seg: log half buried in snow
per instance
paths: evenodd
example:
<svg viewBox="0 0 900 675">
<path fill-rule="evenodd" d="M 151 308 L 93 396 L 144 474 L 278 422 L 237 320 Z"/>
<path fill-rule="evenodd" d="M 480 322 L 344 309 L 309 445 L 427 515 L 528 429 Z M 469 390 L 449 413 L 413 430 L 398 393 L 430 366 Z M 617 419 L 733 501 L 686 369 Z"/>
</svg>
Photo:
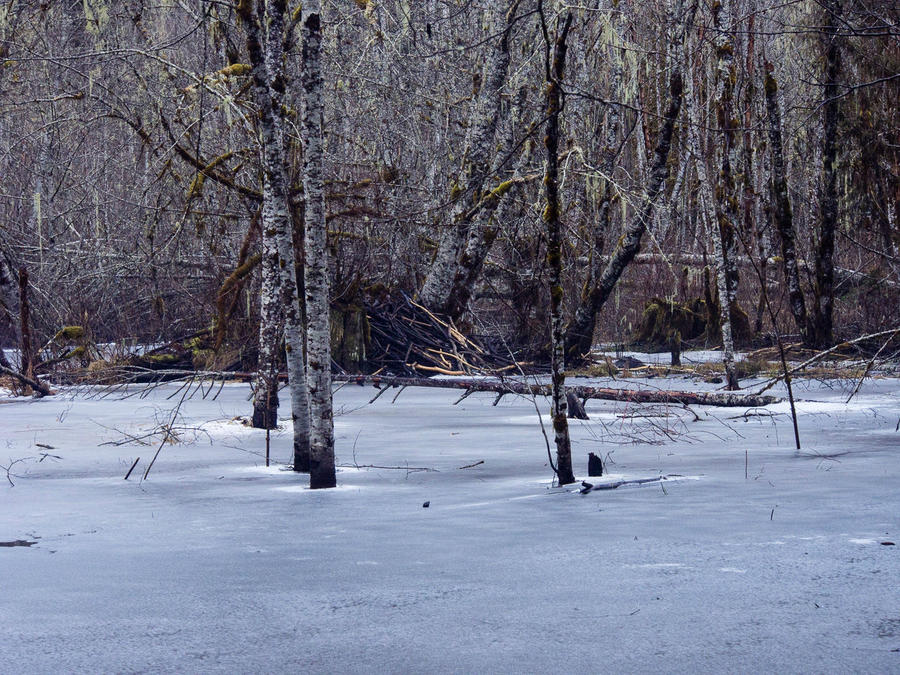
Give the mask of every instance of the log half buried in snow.
<svg viewBox="0 0 900 675">
<path fill-rule="evenodd" d="M 668 403 L 680 405 L 702 405 L 722 407 L 760 407 L 780 402 L 780 398 L 774 396 L 745 394 L 733 392 L 701 392 L 622 389 L 597 387 L 575 386 L 567 390 L 580 399 L 597 399 L 641 403 Z M 460 389 L 465 390 L 464 396 L 476 392 L 493 392 L 501 396 L 505 394 L 536 395 L 549 396 L 550 385 L 534 384 L 511 380 L 464 378 L 437 378 L 360 375 L 335 375 L 333 379 L 337 382 L 355 383 L 361 386 L 371 384 L 377 387 L 406 387 L 411 386 Z"/>
<path fill-rule="evenodd" d="M 12 369 L 2 365 L 0 365 L 0 374 L 4 374 L 14 378 L 23 384 L 31 387 L 36 393 L 38 397 L 53 395 L 54 392 L 43 383 L 35 379 L 29 377 Z"/>
</svg>

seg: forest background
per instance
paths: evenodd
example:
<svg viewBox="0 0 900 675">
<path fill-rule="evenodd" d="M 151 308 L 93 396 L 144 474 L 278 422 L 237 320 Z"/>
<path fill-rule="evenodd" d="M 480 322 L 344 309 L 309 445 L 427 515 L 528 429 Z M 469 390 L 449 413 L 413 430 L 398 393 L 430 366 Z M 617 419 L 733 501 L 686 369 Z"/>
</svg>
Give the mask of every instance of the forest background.
<svg viewBox="0 0 900 675">
<path fill-rule="evenodd" d="M 468 357 L 439 350 L 427 364 L 407 350 L 388 357 L 384 317 L 427 315 L 516 362 L 576 366 L 598 341 L 670 349 L 705 344 L 756 345 L 782 335 L 813 348 L 896 327 L 900 273 L 898 83 L 900 79 L 900 31 L 895 3 L 874 1 L 548 2 L 541 0 L 356 0 L 295 3 L 278 2 L 10 0 L 0 6 L 0 165 L 3 181 L 0 209 L 0 342 L 21 349 L 32 375 L 67 362 L 86 368 L 113 358 L 94 349 L 100 343 L 159 345 L 178 340 L 184 354 L 159 353 L 157 365 L 171 366 L 188 353 L 188 366 L 205 370 L 257 371 L 255 422 L 272 426 L 273 373 L 304 351 L 310 398 L 319 390 L 309 363 L 355 372 L 385 368 L 408 373 L 470 372 Z"/>
</svg>

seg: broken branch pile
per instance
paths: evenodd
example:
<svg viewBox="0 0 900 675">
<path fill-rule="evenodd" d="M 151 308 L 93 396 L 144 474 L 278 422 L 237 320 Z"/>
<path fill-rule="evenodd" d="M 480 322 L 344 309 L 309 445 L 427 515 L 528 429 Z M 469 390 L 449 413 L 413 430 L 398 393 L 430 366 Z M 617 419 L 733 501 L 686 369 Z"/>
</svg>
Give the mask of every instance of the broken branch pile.
<svg viewBox="0 0 900 675">
<path fill-rule="evenodd" d="M 444 320 L 402 293 L 398 297 L 368 302 L 366 307 L 370 333 L 368 366 L 377 372 L 384 372 L 399 376 L 418 376 L 424 374 L 437 374 L 461 376 L 489 372 L 495 373 L 517 368 L 513 358 L 493 351 L 474 337 L 465 335 L 449 320 Z"/>
</svg>

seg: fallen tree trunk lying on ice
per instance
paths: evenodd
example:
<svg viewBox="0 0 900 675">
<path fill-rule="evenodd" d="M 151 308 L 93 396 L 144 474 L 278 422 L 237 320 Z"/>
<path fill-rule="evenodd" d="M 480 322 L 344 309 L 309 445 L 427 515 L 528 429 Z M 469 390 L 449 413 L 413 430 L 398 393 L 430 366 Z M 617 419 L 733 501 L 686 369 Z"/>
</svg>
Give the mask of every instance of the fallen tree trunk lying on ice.
<svg viewBox="0 0 900 675">
<path fill-rule="evenodd" d="M 53 391 L 40 381 L 31 378 L 10 368 L 0 365 L 0 374 L 4 374 L 14 378 L 24 385 L 31 387 L 39 397 L 52 395 Z"/>
<path fill-rule="evenodd" d="M 683 405 L 703 405 L 723 407 L 758 407 L 780 402 L 780 398 L 772 396 L 744 394 L 733 392 L 698 392 L 655 390 L 640 390 L 579 386 L 567 387 L 568 392 L 581 399 L 596 399 L 643 403 L 669 403 Z M 497 392 L 499 398 L 507 394 L 534 395 L 548 396 L 550 392 L 550 385 L 532 384 L 514 380 L 459 378 L 396 377 L 372 375 L 333 375 L 334 382 L 354 383 L 360 385 L 371 384 L 380 388 L 417 386 L 421 387 L 462 389 L 466 391 L 459 400 L 475 392 Z"/>
<path fill-rule="evenodd" d="M 390 388 L 423 387 L 464 390 L 456 404 L 474 392 L 492 392 L 497 394 L 496 404 L 505 394 L 549 396 L 551 385 L 524 382 L 510 379 L 462 377 L 454 378 L 412 377 L 381 375 L 332 374 L 332 382 L 362 385 L 370 384 L 381 390 L 372 401 Z M 682 405 L 702 405 L 720 407 L 761 407 L 782 401 L 776 396 L 730 392 L 695 392 L 685 391 L 620 389 L 601 387 L 575 386 L 567 388 L 567 393 L 583 400 L 592 399 L 611 400 L 635 403 L 656 403 Z M 132 367 L 117 367 L 95 374 L 93 384 L 109 384 L 123 386 L 136 383 L 157 384 L 168 381 L 179 381 L 200 383 L 233 380 L 249 380 L 253 374 L 248 372 L 172 370 L 150 370 Z M 280 372 L 278 379 L 286 382 L 286 374 Z"/>
</svg>

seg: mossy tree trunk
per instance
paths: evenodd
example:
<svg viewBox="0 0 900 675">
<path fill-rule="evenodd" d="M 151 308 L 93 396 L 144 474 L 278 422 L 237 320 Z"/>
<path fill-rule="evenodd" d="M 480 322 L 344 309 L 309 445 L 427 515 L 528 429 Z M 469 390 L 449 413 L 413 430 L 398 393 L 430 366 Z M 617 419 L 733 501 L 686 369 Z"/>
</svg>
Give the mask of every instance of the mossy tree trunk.
<svg viewBox="0 0 900 675">
<path fill-rule="evenodd" d="M 323 116 L 322 31 L 321 0 L 304 0 L 301 17 L 302 39 L 302 117 L 301 132 L 304 149 L 304 170 L 303 181 L 305 200 L 304 218 L 305 228 L 305 285 L 307 309 L 307 368 L 310 408 L 310 487 L 314 489 L 336 487 L 331 373 L 329 275 L 323 170 L 324 158 Z"/>
<path fill-rule="evenodd" d="M 720 327 L 723 346 L 723 358 L 726 374 L 727 390 L 735 390 L 739 388 L 734 361 L 734 348 L 732 319 L 738 280 L 736 243 L 737 239 L 735 228 L 738 221 L 736 192 L 733 173 L 736 154 L 736 130 L 737 122 L 734 116 L 734 88 L 736 80 L 731 0 L 716 0 L 712 5 L 716 55 L 716 85 L 715 108 L 717 124 L 720 137 L 716 145 L 716 161 L 718 169 L 715 197 L 716 222 L 710 228 L 716 265 L 717 287 L 719 298 Z"/>
<path fill-rule="evenodd" d="M 498 21 L 497 12 L 493 12 L 495 19 L 491 27 L 492 33 L 500 32 L 488 52 L 484 65 L 480 89 L 472 111 L 472 119 L 467 131 L 461 170 L 454 189 L 454 204 L 449 217 L 449 223 L 443 231 L 435 258 L 429 270 L 419 296 L 421 303 L 433 311 L 445 313 L 448 309 L 459 257 L 463 253 L 471 225 L 471 208 L 482 199 L 485 181 L 490 174 L 491 160 L 494 155 L 494 141 L 501 110 L 501 94 L 506 81 L 510 60 L 510 37 L 520 0 L 510 0 L 503 21 Z"/>
<path fill-rule="evenodd" d="M 546 96 L 546 118 L 544 142 L 546 153 L 544 179 L 545 210 L 543 215 L 547 234 L 547 261 L 550 291 L 551 395 L 551 411 L 557 454 L 556 472 L 559 484 L 564 485 L 575 481 L 572 467 L 571 448 L 567 416 L 567 401 L 565 389 L 565 351 L 563 317 L 562 254 L 561 209 L 559 191 L 558 160 L 560 128 L 560 117 L 563 105 L 562 88 L 566 51 L 566 39 L 572 23 L 572 14 L 568 13 L 562 28 L 558 26 L 551 63 L 547 69 Z"/>
<path fill-rule="evenodd" d="M 285 87 L 283 68 L 283 20 L 286 9 L 284 0 L 258 0 L 255 13 L 248 3 L 242 4 L 238 11 L 245 28 L 253 89 L 259 117 L 258 123 L 263 171 L 262 235 L 264 286 L 261 312 L 259 386 L 254 409 L 255 423 L 257 406 L 266 411 L 263 421 L 269 429 L 277 424 L 277 355 L 280 338 L 284 336 L 289 385 L 291 394 L 294 469 L 301 472 L 309 470 L 309 408 L 303 355 L 304 339 L 295 267 L 284 136 L 283 103 Z M 282 326 L 271 320 L 276 317 L 281 320 Z M 267 405 L 274 397 L 274 406 Z"/>
<path fill-rule="evenodd" d="M 788 288 L 790 310 L 802 340 L 807 343 L 809 327 L 809 320 L 800 279 L 796 248 L 796 234 L 787 182 L 784 154 L 777 80 L 773 74 L 774 66 L 766 62 L 764 85 L 769 143 L 771 158 L 771 172 L 770 195 L 772 220 L 779 235 L 784 273 Z"/>
<path fill-rule="evenodd" d="M 808 343 L 813 347 L 823 348 L 829 346 L 833 340 L 834 266 L 835 233 L 838 219 L 837 154 L 837 130 L 840 112 L 839 81 L 841 66 L 840 38 L 838 32 L 841 25 L 843 9 L 842 0 L 825 0 L 822 4 L 825 14 L 823 37 L 825 44 L 824 88 L 822 107 L 823 111 L 823 146 L 820 206 L 821 210 L 819 236 L 815 262 L 814 303 Z"/>
</svg>

